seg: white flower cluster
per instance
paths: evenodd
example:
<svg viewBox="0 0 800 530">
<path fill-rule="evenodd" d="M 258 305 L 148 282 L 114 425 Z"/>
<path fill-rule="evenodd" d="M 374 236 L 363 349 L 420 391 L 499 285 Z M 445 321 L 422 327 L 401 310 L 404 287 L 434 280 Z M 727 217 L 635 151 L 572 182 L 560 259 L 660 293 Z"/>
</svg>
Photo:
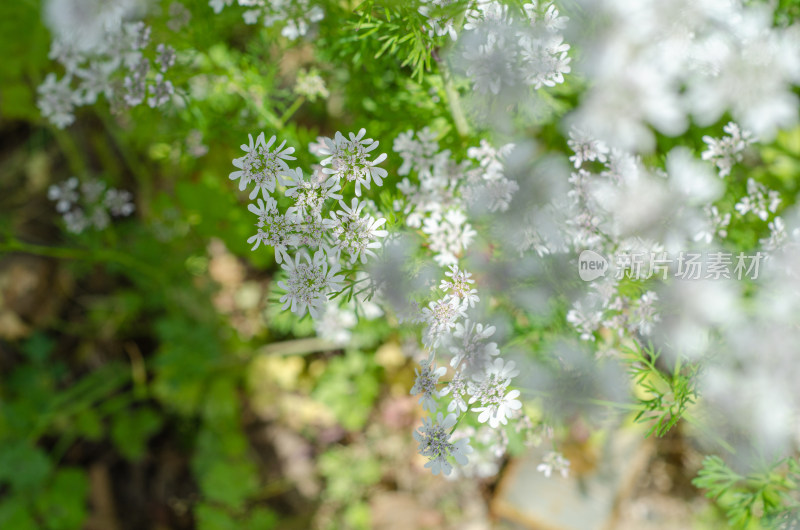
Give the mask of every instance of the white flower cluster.
<svg viewBox="0 0 800 530">
<path fill-rule="evenodd" d="M 725 184 L 714 176 L 708 164 L 697 159 L 685 148 L 675 148 L 667 155 L 665 169 L 646 167 L 640 157 L 619 148 L 611 148 L 603 141 L 579 129 L 572 129 L 567 143 L 573 153 L 569 158 L 573 165 L 566 192 L 540 207 L 534 207 L 533 218 L 539 220 L 546 216 L 550 223 L 538 223 L 549 230 L 540 232 L 538 227 L 527 228 L 519 250 L 535 250 L 539 256 L 568 253 L 573 256 L 587 249 L 618 259 L 617 268 L 634 267 L 620 258 L 626 256 L 666 256 L 666 250 L 687 249 L 692 241 L 710 242 L 717 237 L 726 237 L 731 214 L 721 212 L 713 202 L 721 196 Z M 595 341 L 597 332 L 602 328 L 615 332 L 617 336 L 637 339 L 650 336 L 661 320 L 660 294 L 650 289 L 620 291 L 618 277 L 611 273 L 589 284 L 590 290 L 580 299 L 574 300 L 566 320 L 585 341 Z M 753 193 L 749 204 L 761 205 Z M 601 348 L 613 347 L 606 340 Z"/>
<path fill-rule="evenodd" d="M 427 18 L 429 29 L 428 33 L 431 37 L 449 35 L 452 40 L 456 40 L 458 36 L 456 25 L 456 16 L 452 13 L 448 13 L 454 9 L 457 5 L 457 0 L 421 0 L 422 5 L 418 8 L 418 12 Z"/>
<path fill-rule="evenodd" d="M 605 284 L 592 284 L 597 290 L 589 293 L 583 301 L 576 301 L 568 313 L 566 318 L 568 323 L 579 333 L 582 340 L 595 341 L 595 333 L 602 327 L 616 331 L 619 337 L 623 337 L 626 333 L 630 336 L 648 336 L 652 331 L 653 325 L 661 320 L 657 310 L 658 295 L 652 291 L 647 291 L 643 294 L 638 299 L 620 295 L 615 282 L 610 281 Z"/>
<path fill-rule="evenodd" d="M 313 102 L 318 98 L 327 99 L 330 95 L 323 79 L 317 70 L 313 68 L 309 70 L 302 69 L 298 73 L 296 83 L 294 87 L 294 91 L 297 95 L 302 96 Z"/>
<path fill-rule="evenodd" d="M 585 17 L 598 23 L 591 31 L 576 34 L 574 43 L 587 53 L 580 66 L 590 83 L 572 117 L 572 122 L 612 145 L 636 152 L 651 151 L 655 146 L 655 137 L 650 127 L 668 136 L 684 134 L 691 121 L 704 127 L 716 123 L 727 111 L 740 124 L 763 139 L 770 139 L 777 129 L 797 123 L 798 98 L 791 88 L 800 81 L 800 65 L 796 53 L 800 39 L 796 28 L 775 28 L 768 4 L 734 1 L 700 0 L 644 0 L 637 2 L 635 8 L 627 0 L 600 0 L 586 5 Z M 731 142 L 736 151 L 743 137 Z"/>
<path fill-rule="evenodd" d="M 293 147 L 284 148 L 285 142 L 275 146 L 276 136 L 267 141 L 263 132 L 255 139 L 249 134 L 249 143 L 241 146 L 246 155 L 232 161 L 238 170 L 231 173 L 229 179 L 239 181 L 240 191 L 252 186 L 250 200 L 257 200 L 247 207 L 257 218 L 257 233 L 248 239 L 254 250 L 261 244 L 273 247 L 276 261 L 281 264 L 288 277 L 277 285 L 286 292 L 279 300 L 301 317 L 308 311 L 315 320 L 321 316 L 328 301 L 369 278 L 350 279 L 341 269 L 365 263 L 381 245 L 380 239 L 389 233 L 380 227 L 386 223 L 370 200 L 360 199 L 362 186 L 368 190 L 372 182 L 380 186 L 387 172 L 376 165 L 387 157 L 385 153 L 370 161 L 370 153 L 379 146 L 377 142 L 365 137 L 366 130 L 362 129 L 356 134 L 350 133 L 348 138 L 337 132 L 334 139 L 320 138 L 322 146 L 311 150 L 324 157 L 321 166 L 305 177 L 300 168 L 290 168 L 287 162 L 295 160 Z M 339 192 L 351 182 L 355 183 L 355 197 L 348 205 Z M 276 190 L 293 203 L 284 211 L 279 210 Z"/>
<path fill-rule="evenodd" d="M 101 94 L 114 106 L 136 106 L 146 101 L 151 108 L 159 107 L 170 100 L 174 92 L 173 84 L 164 76 L 176 61 L 176 52 L 172 47 L 162 44 L 156 46 L 155 66 L 143 53 L 150 44 L 150 28 L 136 17 L 143 15 L 138 12 L 139 3 L 132 0 L 117 0 L 106 2 L 82 2 L 78 0 L 51 0 L 47 5 L 47 20 L 54 34 L 49 57 L 63 65 L 65 75 L 59 80 L 55 73 L 49 73 L 38 89 L 38 106 L 43 116 L 61 129 L 74 122 L 74 108 L 94 104 Z"/>
<path fill-rule="evenodd" d="M 776 191 L 767 189 L 766 186 L 756 181 L 752 178 L 748 178 L 747 185 L 747 195 L 741 198 L 734 207 L 741 216 L 751 212 L 764 221 L 768 220 L 770 213 L 776 212 L 782 201 L 780 194 Z"/>
<path fill-rule="evenodd" d="M 712 162 L 718 167 L 718 173 L 721 178 L 725 177 L 729 175 L 733 166 L 737 163 L 742 161 L 743 156 L 743 152 L 747 146 L 754 142 L 754 136 L 748 130 L 743 130 L 734 122 L 730 122 L 722 128 L 727 135 L 719 139 L 707 135 L 703 137 L 703 141 L 709 146 L 701 155 L 703 160 L 707 160 Z"/>
<path fill-rule="evenodd" d="M 111 188 L 106 189 L 105 183 L 99 180 L 93 179 L 80 183 L 76 177 L 72 177 L 61 183 L 52 185 L 48 190 L 48 198 L 55 203 L 56 210 L 62 215 L 68 231 L 77 234 L 89 229 L 102 230 L 108 226 L 112 217 L 123 217 L 131 215 L 135 209 L 130 192 Z"/>
<path fill-rule="evenodd" d="M 552 87 L 564 82 L 564 75 L 570 72 L 569 44 L 565 43 L 562 32 L 568 20 L 549 2 L 532 2 L 524 4 L 522 12 L 512 12 L 507 5 L 495 0 L 479 0 L 470 4 L 465 15 L 463 60 L 467 76 L 472 80 L 476 91 L 498 95 L 503 89 L 526 85 L 538 89 L 544 86 Z M 445 23 L 437 19 L 431 19 L 432 30 L 438 33 L 452 21 Z M 452 25 L 448 30 L 452 35 Z"/>
<path fill-rule="evenodd" d="M 311 24 L 318 22 L 324 18 L 324 10 L 318 5 L 312 5 L 312 0 L 209 0 L 208 4 L 216 13 L 220 13 L 224 7 L 232 5 L 235 1 L 238 5 L 247 9 L 243 13 L 243 19 L 246 24 L 256 24 L 260 20 L 265 27 L 271 27 L 277 24 L 283 24 L 281 34 L 292 41 L 307 34 Z"/>
<path fill-rule="evenodd" d="M 473 321 L 468 316 L 468 310 L 475 308 L 480 299 L 471 274 L 452 264 L 438 288 L 443 295 L 422 308 L 418 320 L 424 324 L 423 341 L 430 355 L 420 363 L 415 383 L 411 390 L 411 395 L 420 395 L 420 404 L 433 415 L 440 407 L 439 400 L 449 396 L 447 423 L 454 425 L 459 417 L 471 411 L 477 413 L 477 421 L 495 429 L 507 424 L 509 419 L 518 417 L 522 405 L 519 399 L 520 391 L 509 387 L 513 378 L 519 373 L 514 362 L 500 358 L 497 344 L 488 340 L 495 334 L 495 327 Z M 421 453 L 432 458 L 430 465 L 435 465 L 434 474 L 440 467 L 447 475 L 452 470 L 442 464 L 448 454 L 463 466 L 468 460 L 462 453 L 446 453 L 426 454 L 420 445 Z M 447 357 L 452 374 L 446 383 L 439 380 L 449 372 L 447 366 L 437 366 L 435 359 L 437 354 Z M 461 442 L 468 443 L 469 436 L 452 428 L 451 433 Z M 490 450 L 503 452 L 505 447 L 501 438 L 500 445 L 494 444 Z M 426 417 L 423 429 L 428 428 L 432 421 Z M 439 424 L 443 413 L 438 413 Z"/>
<path fill-rule="evenodd" d="M 373 320 L 383 316 L 384 312 L 378 304 L 362 295 L 358 295 L 348 303 L 342 304 L 337 300 L 328 300 L 318 319 L 314 319 L 314 325 L 317 336 L 334 344 L 343 346 L 349 343 L 353 335 L 352 330 L 357 324 L 360 319 Z M 356 283 L 364 276 L 363 272 L 360 279 L 357 274 Z"/>
<path fill-rule="evenodd" d="M 727 212 L 722 215 L 716 205 L 706 205 L 704 210 L 709 221 L 708 228 L 700 230 L 694 237 L 694 241 L 701 241 L 709 245 L 715 238 L 724 239 L 727 237 L 727 229 L 731 220 L 731 213 Z"/>
<path fill-rule="evenodd" d="M 505 176 L 503 160 L 513 148 L 513 143 L 496 150 L 483 140 L 479 147 L 468 149 L 468 155 L 477 165 L 467 161 L 455 162 L 449 150 L 440 151 L 435 136 L 427 127 L 418 132 L 408 131 L 395 138 L 393 149 L 404 159 L 398 174 L 405 177 L 397 187 L 405 196 L 405 205 L 397 205 L 408 215 L 406 223 L 413 228 L 420 228 L 427 237 L 429 248 L 435 252 L 434 260 L 441 266 L 453 265 L 468 247 L 477 233 L 467 221 L 467 207 L 487 208 L 490 212 L 505 211 L 518 187 L 517 183 Z M 406 176 L 415 171 L 420 183 L 415 184 Z"/>
<path fill-rule="evenodd" d="M 435 476 L 441 472 L 448 476 L 453 469 L 447 457 L 453 457 L 459 465 L 465 465 L 468 460 L 466 455 L 472 452 L 472 448 L 468 445 L 468 439 L 462 438 L 451 442 L 451 437 L 458 418 L 453 414 L 448 414 L 445 418 L 440 412 L 435 421 L 429 418 L 423 418 L 423 426 L 414 433 L 414 437 L 419 443 L 419 450 L 420 454 L 429 458 L 429 462 L 424 466 L 430 469 Z"/>
<path fill-rule="evenodd" d="M 567 478 L 570 466 L 570 462 L 559 453 L 550 450 L 543 458 L 542 463 L 537 466 L 537 471 L 542 472 L 548 479 L 554 471 L 561 474 L 562 478 Z"/>
<path fill-rule="evenodd" d="M 634 267 L 620 257 L 637 255 L 666 260 L 664 274 L 655 273 L 653 281 L 634 289 L 612 272 L 587 284 L 587 292 L 574 301 L 565 318 L 582 340 L 592 342 L 598 356 L 619 354 L 620 345 L 630 341 L 641 343 L 651 341 L 670 356 L 684 355 L 697 360 L 708 347 L 711 328 L 724 337 L 742 332 L 744 324 L 737 317 L 736 303 L 740 293 L 726 280 L 701 282 L 664 281 L 669 271 L 675 272 L 680 266 L 675 259 L 676 251 L 694 248 L 692 243 L 702 242 L 710 255 L 719 239 L 727 238 L 732 217 L 753 214 L 752 220 L 768 221 L 769 235 L 759 240 L 760 248 L 752 250 L 770 258 L 770 263 L 782 263 L 795 234 L 800 232 L 780 216 L 783 203 L 781 195 L 753 178 L 746 179 L 746 195 L 738 199 L 718 201 L 732 181 L 731 171 L 753 136 L 732 122 L 723 127 L 728 136 L 720 140 L 709 137 L 703 138 L 709 152 L 699 160 L 686 148 L 674 148 L 666 157 L 664 169 L 645 166 L 640 157 L 579 130 L 573 130 L 567 143 L 572 151 L 570 158 L 573 166 L 566 190 L 543 206 L 530 206 L 525 218 L 536 219 L 535 227 L 524 229 L 527 238 L 520 246 L 539 255 L 562 254 L 576 256 L 583 250 L 590 249 L 614 260 L 616 268 Z M 559 471 L 557 457 L 541 468 L 544 473 Z M 714 368 L 707 384 L 722 384 L 714 380 Z M 760 337 L 754 325 L 747 332 Z"/>
</svg>

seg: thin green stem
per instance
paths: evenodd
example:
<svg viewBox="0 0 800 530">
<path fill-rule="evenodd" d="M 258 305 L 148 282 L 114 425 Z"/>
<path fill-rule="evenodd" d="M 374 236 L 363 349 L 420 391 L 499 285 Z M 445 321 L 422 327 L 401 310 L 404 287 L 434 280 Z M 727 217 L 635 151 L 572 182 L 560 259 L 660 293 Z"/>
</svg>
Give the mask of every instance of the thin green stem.
<svg viewBox="0 0 800 530">
<path fill-rule="evenodd" d="M 282 128 L 286 123 L 302 105 L 305 101 L 305 96 L 299 96 L 287 109 L 281 116 L 279 119 L 280 123 L 280 128 Z"/>
<path fill-rule="evenodd" d="M 736 449 L 718 435 L 712 430 L 705 427 L 688 413 L 684 413 L 682 417 L 686 422 L 702 431 L 706 435 L 713 439 L 718 444 L 732 455 L 736 455 Z"/>
<path fill-rule="evenodd" d="M 79 148 L 73 137 L 62 129 L 52 128 L 54 137 L 66 159 L 71 173 L 75 176 L 80 176 L 86 173 L 87 166 Z"/>
<path fill-rule="evenodd" d="M 117 263 L 162 284 L 166 282 L 159 270 L 130 256 L 112 249 L 103 249 L 87 250 L 74 248 L 45 246 L 26 243 L 10 237 L 6 242 L 0 243 L 0 253 L 9 252 L 18 252 L 60 259 L 68 259 L 109 262 Z"/>
<path fill-rule="evenodd" d="M 127 142 L 120 135 L 119 127 L 112 121 L 111 116 L 105 111 L 98 111 L 97 115 L 100 119 L 109 135 L 113 140 L 126 165 L 133 175 L 137 182 L 139 199 L 138 209 L 146 215 L 149 210 L 149 206 L 152 195 L 152 185 L 150 172 L 146 167 L 130 149 Z"/>
<path fill-rule="evenodd" d="M 315 352 L 330 351 L 340 349 L 340 346 L 326 340 L 318 338 L 305 338 L 273 343 L 266 345 L 259 350 L 257 354 L 269 356 L 286 356 L 295 355 L 304 356 Z"/>
<path fill-rule="evenodd" d="M 463 414 L 459 416 L 456 422 L 453 426 L 450 432 L 450 434 L 454 434 L 453 433 L 456 429 L 463 418 L 466 417 L 471 409 L 471 405 L 468 405 L 467 409 Z"/>
<path fill-rule="evenodd" d="M 470 128 L 463 110 L 459 94 L 454 83 L 452 74 L 448 66 L 445 61 L 438 58 L 438 56 L 433 56 L 435 57 L 441 73 L 445 92 L 452 117 L 457 131 L 460 137 L 467 137 L 470 133 Z"/>
<path fill-rule="evenodd" d="M 573 398 L 568 401 L 576 403 L 590 404 L 631 411 L 637 411 L 641 409 L 641 406 L 631 403 L 618 402 L 591 398 Z M 517 387 L 524 395 L 535 397 L 551 397 L 550 393 L 545 391 L 529 389 Z"/>
</svg>

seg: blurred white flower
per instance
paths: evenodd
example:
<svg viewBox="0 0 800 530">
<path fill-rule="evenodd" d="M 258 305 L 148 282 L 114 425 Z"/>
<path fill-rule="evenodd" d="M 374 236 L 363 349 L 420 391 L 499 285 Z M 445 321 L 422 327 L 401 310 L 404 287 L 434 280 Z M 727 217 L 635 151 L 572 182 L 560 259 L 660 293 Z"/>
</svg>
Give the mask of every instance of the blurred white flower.
<svg viewBox="0 0 800 530">
<path fill-rule="evenodd" d="M 562 478 L 567 478 L 569 473 L 570 464 L 569 460 L 566 459 L 559 453 L 551 451 L 544 455 L 543 460 L 537 467 L 537 471 L 542 472 L 549 479 L 554 471 L 561 474 Z"/>
<path fill-rule="evenodd" d="M 754 137 L 749 131 L 743 130 L 734 122 L 730 122 L 722 128 L 728 134 L 719 139 L 711 137 L 707 135 L 703 136 L 703 140 L 708 146 L 706 150 L 701 154 L 703 160 L 711 161 L 718 169 L 718 173 L 721 178 L 729 175 L 734 164 L 742 160 L 744 149 L 754 141 Z"/>
<path fill-rule="evenodd" d="M 450 456 L 460 465 L 465 465 L 468 461 L 467 455 L 473 451 L 467 438 L 461 438 L 451 443 L 451 431 L 456 424 L 457 418 L 455 414 L 449 414 L 444 418 L 442 413 L 438 413 L 436 420 L 429 418 L 423 418 L 423 426 L 413 433 L 415 438 L 419 443 L 419 453 L 429 458 L 429 462 L 424 466 L 430 469 L 435 476 L 441 473 L 448 476 L 452 470 L 452 464 L 447 460 Z"/>
<path fill-rule="evenodd" d="M 436 388 L 440 377 L 446 373 L 446 367 L 442 366 L 437 368 L 434 359 L 433 353 L 431 353 L 427 360 L 421 361 L 419 367 L 415 368 L 416 378 L 415 383 L 410 391 L 410 395 L 422 395 L 419 401 L 424 407 L 422 408 L 435 413 L 437 406 L 436 400 L 441 396 L 441 392 Z"/>
</svg>

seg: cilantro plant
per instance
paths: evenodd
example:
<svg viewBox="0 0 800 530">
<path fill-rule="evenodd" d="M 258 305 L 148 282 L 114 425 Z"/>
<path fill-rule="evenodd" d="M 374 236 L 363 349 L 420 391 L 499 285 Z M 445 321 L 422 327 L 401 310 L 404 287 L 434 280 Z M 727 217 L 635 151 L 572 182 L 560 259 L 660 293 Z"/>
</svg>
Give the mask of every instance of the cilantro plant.
<svg viewBox="0 0 800 530">
<path fill-rule="evenodd" d="M 796 198 L 800 168 L 800 35 L 792 2 L 565 0 L 212 0 L 208 2 L 35 0 L 4 5 L 0 105 L 4 177 L 0 194 L 0 399 L 0 527 L 75 528 L 117 516 L 102 506 L 131 506 L 130 528 L 157 525 L 179 528 L 371 527 L 377 492 L 409 482 L 392 456 L 363 449 L 396 427 L 413 469 L 474 482 L 500 480 L 506 461 L 537 445 L 536 473 L 550 480 L 571 480 L 587 471 L 569 453 L 578 432 L 608 435 L 641 423 L 644 437 L 661 438 L 679 429 L 706 458 L 693 485 L 712 499 L 729 525 L 740 528 L 795 524 L 800 401 L 797 397 L 800 222 Z M 128 490 L 126 477 L 138 477 L 139 491 Z"/>
</svg>

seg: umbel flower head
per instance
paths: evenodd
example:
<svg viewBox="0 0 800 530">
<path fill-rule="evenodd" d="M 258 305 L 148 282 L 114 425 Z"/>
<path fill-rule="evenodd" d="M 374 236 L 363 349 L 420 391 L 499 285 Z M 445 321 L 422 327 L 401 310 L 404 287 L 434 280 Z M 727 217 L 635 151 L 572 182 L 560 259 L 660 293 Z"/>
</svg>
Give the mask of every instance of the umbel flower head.
<svg viewBox="0 0 800 530">
<path fill-rule="evenodd" d="M 256 184 L 250 195 L 252 202 L 247 208 L 257 216 L 257 232 L 246 240 L 254 250 L 263 245 L 273 247 L 276 263 L 282 263 L 289 277 L 277 285 L 287 292 L 279 300 L 301 317 L 308 311 L 316 320 L 326 302 L 346 293 L 354 294 L 355 284 L 366 279 L 357 280 L 357 263 L 364 264 L 375 255 L 373 250 L 381 247 L 380 238 L 388 236 L 388 231 L 381 228 L 386 222 L 372 202 L 355 198 L 349 205 L 343 201 L 343 189 L 350 181 L 349 176 L 363 170 L 356 182 L 356 194 L 360 182 L 369 188 L 369 178 L 380 185 L 387 171 L 372 166 L 385 158 L 385 154 L 372 162 L 364 155 L 379 144 L 370 139 L 363 139 L 365 130 L 347 140 L 340 132 L 336 134 L 337 141 L 320 138 L 318 144 L 310 146 L 313 154 L 330 155 L 323 163 L 329 164 L 336 159 L 334 166 L 340 172 L 314 165 L 310 173 L 305 174 L 301 168 L 290 168 L 287 162 L 293 159 L 294 147 L 285 148 L 286 141 L 276 145 L 275 135 L 267 141 L 263 132 L 255 139 L 249 134 L 249 143 L 241 146 L 246 155 L 232 161 L 239 170 L 230 173 L 230 180 L 238 180 L 240 189 L 245 190 L 251 182 Z M 347 157 L 350 147 L 363 156 Z M 279 201 L 292 203 L 288 208 L 279 207 Z M 333 154 L 325 149 L 325 143 L 338 152 Z M 368 203 L 371 215 L 363 212 Z M 342 265 L 348 269 L 339 275 Z"/>
<path fill-rule="evenodd" d="M 424 467 L 430 468 L 433 474 L 437 475 L 441 472 L 448 476 L 452 471 L 452 466 L 447 457 L 453 457 L 458 464 L 463 466 L 468 463 L 467 455 L 473 451 L 467 438 L 463 438 L 451 443 L 451 432 L 457 421 L 455 414 L 449 414 L 444 418 L 442 413 L 438 413 L 435 423 L 430 417 L 423 418 L 423 426 L 413 433 L 415 438 L 419 443 L 418 450 L 420 454 L 429 458 L 429 462 Z"/>
<path fill-rule="evenodd" d="M 256 225 L 258 229 L 257 234 L 248 238 L 247 242 L 253 245 L 252 250 L 256 249 L 262 243 L 273 247 L 275 251 L 275 261 L 280 264 L 284 259 L 289 259 L 287 252 L 289 246 L 294 245 L 297 238 L 293 231 L 296 225 L 294 218 L 290 215 L 278 212 L 276 200 L 267 196 L 266 204 L 261 198 L 257 198 L 257 204 L 250 204 L 247 209 L 259 217 Z"/>
<path fill-rule="evenodd" d="M 345 179 L 346 181 L 355 183 L 355 192 L 357 196 L 361 196 L 361 185 L 370 190 L 370 180 L 379 186 L 383 185 L 381 180 L 387 176 L 387 170 L 375 166 L 385 160 L 387 155 L 383 153 L 373 160 L 369 160 L 370 154 L 380 143 L 369 138 L 364 138 L 366 131 L 363 127 L 357 134 L 349 133 L 349 139 L 339 132 L 335 134 L 334 139 L 322 138 L 324 144 L 319 150 L 320 154 L 327 157 L 320 162 L 324 166 L 331 166 L 323 168 L 323 172 L 336 176 L 337 180 Z"/>
<path fill-rule="evenodd" d="M 501 424 L 507 424 L 507 418 L 512 416 L 513 412 L 522 408 L 521 402 L 517 399 L 520 394 L 519 390 L 506 391 L 512 378 L 519 374 L 513 361 L 505 362 L 500 358 L 495 358 L 492 364 L 488 364 L 485 373 L 472 377 L 477 383 L 469 390 L 472 396 L 468 404 L 478 403 L 478 407 L 473 410 L 480 413 L 478 421 L 482 423 L 488 422 L 492 428 L 496 428 Z"/>
<path fill-rule="evenodd" d="M 280 298 L 280 302 L 284 303 L 283 309 L 291 308 L 291 311 L 302 317 L 307 309 L 313 318 L 318 318 L 323 310 L 329 294 L 342 288 L 343 276 L 337 274 L 340 269 L 338 264 L 328 266 L 327 257 L 322 250 L 315 252 L 313 258 L 306 252 L 299 252 L 294 261 L 288 260 L 281 266 L 288 274 L 287 280 L 278 282 L 278 286 L 287 292 Z"/>
<path fill-rule="evenodd" d="M 349 263 L 354 264 L 360 259 L 362 264 L 367 262 L 367 256 L 376 256 L 372 249 L 380 248 L 381 244 L 377 238 L 386 237 L 388 231 L 378 229 L 386 222 L 385 218 L 376 219 L 368 215 L 362 216 L 361 214 L 366 202 L 360 202 L 355 197 L 349 206 L 344 202 L 339 200 L 342 210 L 330 214 L 334 222 L 332 233 L 334 239 L 333 246 L 337 253 L 346 252 L 349 256 Z"/>
<path fill-rule="evenodd" d="M 294 199 L 296 205 L 291 208 L 301 214 L 320 215 L 326 200 L 331 199 L 338 200 L 342 199 L 342 195 L 335 193 L 342 188 L 334 177 L 325 179 L 323 174 L 312 173 L 306 180 L 303 175 L 302 169 L 298 167 L 288 172 L 282 179 L 283 183 L 287 188 L 285 192 L 286 196 Z"/>
<path fill-rule="evenodd" d="M 415 383 L 410 392 L 411 395 L 423 394 L 419 401 L 423 406 L 424 409 L 434 412 L 437 406 L 436 400 L 441 394 L 436 388 L 439 378 L 446 373 L 446 367 L 436 367 L 433 354 L 431 354 L 428 359 L 420 362 L 420 367 L 415 369 L 417 375 Z"/>
<path fill-rule="evenodd" d="M 296 160 L 291 154 L 295 151 L 293 147 L 284 148 L 285 140 L 273 150 L 269 149 L 276 141 L 274 134 L 269 141 L 265 143 L 265 137 L 262 131 L 254 142 L 252 135 L 248 135 L 250 144 L 242 144 L 241 148 L 246 154 L 242 157 L 233 160 L 233 165 L 241 170 L 232 172 L 228 177 L 232 180 L 239 180 L 239 190 L 245 190 L 251 182 L 255 182 L 255 187 L 252 191 L 249 198 L 253 200 L 261 190 L 265 200 L 269 198 L 269 194 L 275 191 L 275 187 L 279 176 L 290 171 L 285 160 Z"/>
<path fill-rule="evenodd" d="M 55 208 L 62 216 L 68 231 L 76 234 L 81 233 L 88 229 L 103 230 L 111 223 L 111 216 L 118 217 L 130 216 L 135 210 L 132 194 L 128 191 L 111 188 L 107 189 L 105 183 L 96 179 L 85 180 L 82 184 L 76 177 L 72 177 L 61 183 L 52 185 L 48 190 L 48 198 L 56 203 Z"/>
</svg>

